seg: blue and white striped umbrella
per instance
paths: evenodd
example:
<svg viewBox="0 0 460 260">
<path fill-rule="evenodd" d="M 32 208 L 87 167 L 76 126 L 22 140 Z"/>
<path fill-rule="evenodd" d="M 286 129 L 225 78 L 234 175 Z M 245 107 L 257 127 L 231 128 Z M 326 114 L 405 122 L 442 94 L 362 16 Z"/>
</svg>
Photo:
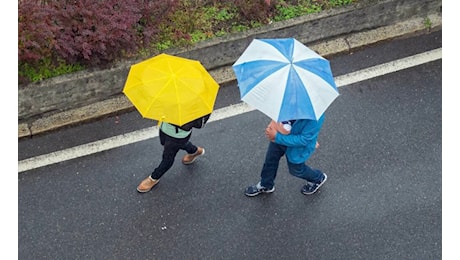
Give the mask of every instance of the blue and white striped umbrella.
<svg viewBox="0 0 460 260">
<path fill-rule="evenodd" d="M 296 119 L 310 119 L 317 120 L 339 94 L 330 67 L 329 61 L 319 55 L 295 39 L 291 38 L 282 38 L 278 39 L 254 39 L 232 67 L 235 73 L 242 101 L 253 107 L 278 122 Z"/>
</svg>

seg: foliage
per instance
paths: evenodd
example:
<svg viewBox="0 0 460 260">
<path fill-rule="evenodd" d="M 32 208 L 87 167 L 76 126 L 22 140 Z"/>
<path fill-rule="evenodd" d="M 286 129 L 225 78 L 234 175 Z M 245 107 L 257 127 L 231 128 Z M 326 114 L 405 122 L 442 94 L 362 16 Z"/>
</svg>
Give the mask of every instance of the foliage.
<svg viewBox="0 0 460 260">
<path fill-rule="evenodd" d="M 429 30 L 429 28 L 430 30 L 432 26 L 432 22 L 429 17 L 426 17 L 424 20 L 424 24 L 425 28 Z"/>
<path fill-rule="evenodd" d="M 33 82 L 44 80 L 43 79 L 55 77 L 61 75 L 70 73 L 84 69 L 84 67 L 77 63 L 73 64 L 66 64 L 64 61 L 60 60 L 57 62 L 52 63 L 50 58 L 44 58 L 37 62 L 38 66 L 32 66 L 27 63 L 20 64 L 19 75 L 19 81 L 23 81 L 26 82 L 28 77 Z"/>
<path fill-rule="evenodd" d="M 81 68 L 78 64 L 90 67 L 106 65 L 115 60 L 131 53 L 135 53 L 139 47 L 149 42 L 159 31 L 156 25 L 163 19 L 162 12 L 172 9 L 176 1 L 113 0 L 97 1 L 92 0 L 58 1 L 19 1 L 19 34 L 18 39 L 20 76 L 41 71 L 62 71 L 63 66 L 71 68 Z M 48 66 L 52 69 L 43 69 L 42 66 Z M 55 73 L 46 73 L 53 76 Z"/>
<path fill-rule="evenodd" d="M 18 20 L 18 32 L 19 30 L 18 40 L 19 62 L 33 62 L 39 60 L 43 57 L 51 57 L 53 53 L 52 49 L 55 44 L 55 36 L 57 29 L 48 18 L 50 15 L 49 10 L 43 5 L 36 2 L 28 1 L 19 1 Z"/>
<path fill-rule="evenodd" d="M 353 0 L 330 0 L 326 2 L 327 7 L 330 8 L 334 7 L 347 5 L 352 3 L 355 1 Z"/>
<path fill-rule="evenodd" d="M 274 21 L 280 21 L 290 19 L 304 15 L 308 14 L 321 12 L 323 10 L 345 5 L 351 4 L 354 0 L 308 0 L 290 1 L 286 1 L 280 0 L 276 5 L 276 14 L 274 17 Z"/>
<path fill-rule="evenodd" d="M 37 81 L 89 67 L 105 66 L 119 59 L 135 56 L 147 56 L 174 47 L 188 46 L 197 42 L 235 32 L 239 32 L 276 21 L 284 20 L 338 6 L 350 4 L 358 0 L 238 0 L 228 1 L 206 0 L 19 0 L 18 32 L 19 84 L 31 81 Z"/>
<path fill-rule="evenodd" d="M 234 3 L 238 10 L 238 13 L 241 18 L 240 23 L 244 25 L 249 25 L 255 22 L 258 24 L 266 24 L 270 22 L 270 18 L 273 11 L 274 11 L 274 7 L 277 1 L 263 0 L 235 0 Z"/>
</svg>

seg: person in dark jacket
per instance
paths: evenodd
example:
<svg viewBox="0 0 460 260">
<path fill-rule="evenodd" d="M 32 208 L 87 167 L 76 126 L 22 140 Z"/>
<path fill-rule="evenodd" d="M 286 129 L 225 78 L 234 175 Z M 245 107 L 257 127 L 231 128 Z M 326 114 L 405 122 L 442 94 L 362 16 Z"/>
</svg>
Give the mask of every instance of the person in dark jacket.
<svg viewBox="0 0 460 260">
<path fill-rule="evenodd" d="M 182 126 L 179 126 L 165 122 L 161 122 L 159 130 L 159 136 L 161 145 L 164 147 L 162 156 L 162 160 L 158 166 L 153 172 L 138 185 L 137 190 L 138 192 L 143 193 L 150 191 L 155 185 L 157 185 L 161 177 L 173 166 L 175 158 L 179 150 L 184 150 L 188 153 L 182 158 L 182 163 L 187 165 L 194 163 L 197 158 L 205 154 L 205 149 L 197 146 L 190 142 L 190 138 L 192 134 L 192 128 L 202 128 L 209 118 L 209 114 Z"/>
</svg>

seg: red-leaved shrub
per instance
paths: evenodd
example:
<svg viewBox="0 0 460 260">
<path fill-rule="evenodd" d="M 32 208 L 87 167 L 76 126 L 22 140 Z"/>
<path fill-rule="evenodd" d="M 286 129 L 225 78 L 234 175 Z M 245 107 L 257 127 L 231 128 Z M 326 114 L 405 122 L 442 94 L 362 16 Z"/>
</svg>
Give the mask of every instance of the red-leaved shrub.
<svg viewBox="0 0 460 260">
<path fill-rule="evenodd" d="M 263 24 L 267 23 L 272 13 L 274 7 L 277 1 L 275 0 L 270 1 L 264 0 L 234 0 L 234 4 L 238 9 L 239 13 L 242 18 L 243 23 L 246 22 L 259 22 Z"/>
<path fill-rule="evenodd" d="M 42 58 L 51 56 L 55 43 L 56 26 L 48 19 L 50 16 L 49 9 L 45 4 L 41 4 L 40 1 L 33 1 L 24 0 L 19 1 L 18 18 L 18 58 L 20 63 L 23 62 L 32 63 Z"/>
<path fill-rule="evenodd" d="M 163 15 L 170 11 L 177 4 L 177 0 L 164 1 L 160 0 L 72 0 L 40 1 L 27 0 L 19 2 L 19 31 L 18 42 L 20 63 L 33 63 L 43 58 L 62 59 L 70 64 L 77 63 L 91 65 L 104 65 L 131 51 L 136 51 L 138 47 L 148 45 L 158 31 L 157 24 L 167 16 Z"/>
</svg>

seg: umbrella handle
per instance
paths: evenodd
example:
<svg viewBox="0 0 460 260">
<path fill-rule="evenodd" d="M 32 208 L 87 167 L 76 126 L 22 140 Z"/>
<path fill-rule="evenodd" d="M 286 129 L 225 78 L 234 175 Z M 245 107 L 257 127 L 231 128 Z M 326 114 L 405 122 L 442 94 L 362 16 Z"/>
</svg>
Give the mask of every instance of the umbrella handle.
<svg viewBox="0 0 460 260">
<path fill-rule="evenodd" d="M 160 127 L 160 126 L 163 121 L 165 117 L 166 116 L 162 116 L 162 118 L 158 120 L 158 122 L 157 126 Z"/>
</svg>

